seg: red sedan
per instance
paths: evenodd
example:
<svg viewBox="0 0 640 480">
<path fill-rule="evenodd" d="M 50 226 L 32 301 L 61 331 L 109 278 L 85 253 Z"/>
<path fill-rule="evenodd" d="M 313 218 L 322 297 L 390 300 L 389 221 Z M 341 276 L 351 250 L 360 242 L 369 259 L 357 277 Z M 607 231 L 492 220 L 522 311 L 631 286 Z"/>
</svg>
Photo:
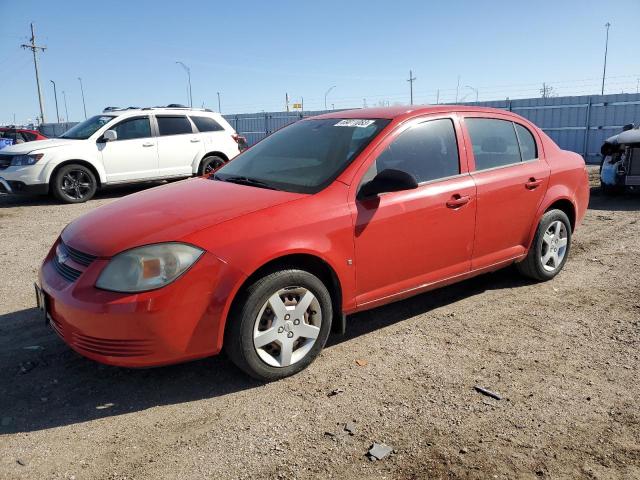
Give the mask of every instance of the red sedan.
<svg viewBox="0 0 640 480">
<path fill-rule="evenodd" d="M 76 351 L 99 362 L 134 367 L 161 365 L 214 355 L 223 349 L 240 368 L 257 378 L 269 380 L 285 377 L 303 369 L 320 353 L 331 330 L 343 330 L 347 314 L 381 305 L 515 263 L 520 272 L 536 280 L 549 280 L 559 273 L 568 259 L 572 234 L 584 216 L 589 196 L 587 172 L 581 156 L 562 150 L 539 129 L 519 115 L 487 108 L 437 106 L 344 111 L 306 119 L 280 130 L 237 157 L 211 176 L 174 183 L 131 195 L 90 212 L 66 227 L 41 266 L 37 289 L 40 305 L 54 330 Z"/>
<path fill-rule="evenodd" d="M 39 131 L 35 130 L 26 129 L 11 127 L 0 127 L 0 138 L 4 138 L 12 141 L 11 144 L 17 144 L 32 141 L 41 140 L 45 140 L 49 137 L 42 135 Z"/>
</svg>

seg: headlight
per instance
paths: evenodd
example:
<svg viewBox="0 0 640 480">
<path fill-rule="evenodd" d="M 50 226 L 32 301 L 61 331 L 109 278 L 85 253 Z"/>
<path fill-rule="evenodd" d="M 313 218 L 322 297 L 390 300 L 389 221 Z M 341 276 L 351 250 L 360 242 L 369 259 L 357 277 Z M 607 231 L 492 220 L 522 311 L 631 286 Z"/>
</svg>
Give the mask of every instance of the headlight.
<svg viewBox="0 0 640 480">
<path fill-rule="evenodd" d="M 175 280 L 197 261 L 204 251 L 191 245 L 179 243 L 161 243 L 132 249 L 121 253 L 113 257 L 101 273 L 96 283 L 97 288 L 119 292 L 133 293 L 156 289 L 169 284 Z"/>
<path fill-rule="evenodd" d="M 42 158 L 45 154 L 27 154 L 29 155 L 23 154 L 25 155 L 17 155 L 13 157 L 11 162 L 11 166 L 26 166 L 33 165 Z"/>
</svg>

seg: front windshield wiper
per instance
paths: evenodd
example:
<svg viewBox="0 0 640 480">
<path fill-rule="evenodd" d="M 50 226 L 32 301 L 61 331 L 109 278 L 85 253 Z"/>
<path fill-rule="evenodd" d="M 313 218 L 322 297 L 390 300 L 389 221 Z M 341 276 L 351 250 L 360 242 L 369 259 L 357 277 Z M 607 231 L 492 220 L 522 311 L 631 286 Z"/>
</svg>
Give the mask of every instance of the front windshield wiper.
<svg viewBox="0 0 640 480">
<path fill-rule="evenodd" d="M 237 176 L 221 177 L 215 174 L 212 179 L 216 180 L 245 185 L 268 189 L 277 190 L 277 188 L 265 182 L 255 179 L 244 176 Z"/>
</svg>

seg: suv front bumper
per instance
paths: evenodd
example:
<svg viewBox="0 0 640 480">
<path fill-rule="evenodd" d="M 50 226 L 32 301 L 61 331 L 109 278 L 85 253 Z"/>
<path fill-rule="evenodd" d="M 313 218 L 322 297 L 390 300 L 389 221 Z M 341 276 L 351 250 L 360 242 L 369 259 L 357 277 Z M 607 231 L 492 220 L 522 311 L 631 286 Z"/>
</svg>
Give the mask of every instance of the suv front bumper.
<svg viewBox="0 0 640 480">
<path fill-rule="evenodd" d="M 28 194 L 43 195 L 48 193 L 48 184 L 44 183 L 40 184 L 27 184 L 21 181 L 8 180 L 0 176 L 0 194 Z"/>
</svg>

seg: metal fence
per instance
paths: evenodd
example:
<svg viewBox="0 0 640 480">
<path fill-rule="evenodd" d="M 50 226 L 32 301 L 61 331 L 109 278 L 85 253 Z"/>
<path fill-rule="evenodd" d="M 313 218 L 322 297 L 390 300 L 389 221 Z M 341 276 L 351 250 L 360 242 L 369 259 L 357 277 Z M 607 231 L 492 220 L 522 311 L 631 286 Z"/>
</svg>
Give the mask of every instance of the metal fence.
<svg viewBox="0 0 640 480">
<path fill-rule="evenodd" d="M 561 148 L 581 154 L 588 163 L 600 163 L 599 151 L 602 144 L 606 138 L 620 131 L 626 123 L 640 123 L 640 94 L 616 94 L 611 95 L 541 98 L 464 103 L 464 105 L 472 105 L 487 106 L 512 111 L 528 119 L 543 129 Z M 303 112 L 268 112 L 228 115 L 223 116 L 238 133 L 246 137 L 249 145 L 254 144 L 276 130 L 305 117 L 326 113 L 326 111 L 307 111 Z M 39 131 L 50 137 L 58 136 L 75 124 L 70 122 L 62 124 L 42 124 Z"/>
</svg>

